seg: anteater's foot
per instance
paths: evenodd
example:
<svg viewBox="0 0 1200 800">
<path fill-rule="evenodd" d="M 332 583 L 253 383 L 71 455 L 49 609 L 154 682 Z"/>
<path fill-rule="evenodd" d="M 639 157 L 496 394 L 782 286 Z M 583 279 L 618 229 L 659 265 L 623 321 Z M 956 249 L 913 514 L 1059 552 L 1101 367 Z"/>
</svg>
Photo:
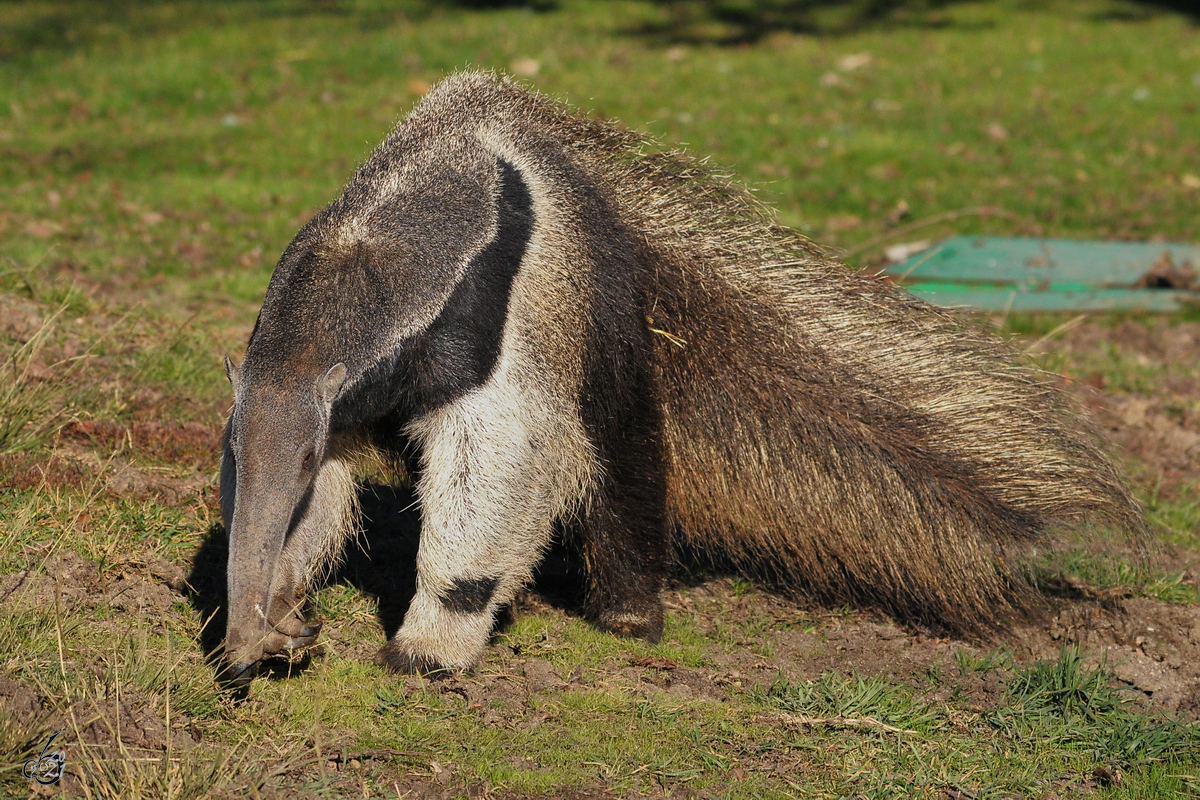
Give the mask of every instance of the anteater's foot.
<svg viewBox="0 0 1200 800">
<path fill-rule="evenodd" d="M 433 658 L 412 653 L 407 648 L 393 641 L 389 641 L 378 652 L 375 659 L 375 663 L 382 665 L 394 672 L 402 674 L 414 674 L 434 679 L 443 679 L 451 676 L 454 671 L 442 665 Z"/>
<path fill-rule="evenodd" d="M 603 611 L 595 617 L 594 623 L 597 628 L 625 638 L 639 638 L 656 644 L 661 638 L 663 631 L 663 607 L 656 597 L 654 603 L 648 608 L 644 607 L 635 609 L 624 607 L 620 607 Z"/>
</svg>

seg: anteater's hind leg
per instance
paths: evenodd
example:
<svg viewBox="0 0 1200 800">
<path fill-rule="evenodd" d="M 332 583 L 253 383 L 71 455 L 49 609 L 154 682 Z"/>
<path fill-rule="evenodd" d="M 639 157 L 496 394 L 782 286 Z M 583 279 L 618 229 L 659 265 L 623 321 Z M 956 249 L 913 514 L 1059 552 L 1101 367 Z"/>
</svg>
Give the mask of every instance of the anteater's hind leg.
<svg viewBox="0 0 1200 800">
<path fill-rule="evenodd" d="M 565 529 L 566 539 L 581 554 L 587 579 L 584 613 L 599 628 L 621 636 L 641 638 L 657 643 L 663 631 L 663 610 L 660 593 L 665 574 L 668 551 L 664 527 L 665 486 L 658 444 L 657 414 L 646 408 L 644 413 L 625 418 L 623 430 L 610 433 L 611 438 L 599 442 L 603 478 L 580 517 Z"/>
</svg>

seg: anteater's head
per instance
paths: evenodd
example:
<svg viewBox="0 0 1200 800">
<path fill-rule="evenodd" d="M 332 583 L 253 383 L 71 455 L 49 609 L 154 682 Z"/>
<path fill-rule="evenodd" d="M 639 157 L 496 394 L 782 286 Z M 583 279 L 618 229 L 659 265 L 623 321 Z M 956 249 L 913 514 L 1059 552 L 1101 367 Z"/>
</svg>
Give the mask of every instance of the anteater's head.
<svg viewBox="0 0 1200 800">
<path fill-rule="evenodd" d="M 228 677 L 235 683 L 249 681 L 262 657 L 307 644 L 316 637 L 316 627 L 306 625 L 301 608 L 304 597 L 297 566 L 280 562 L 286 540 L 295 533 L 310 510 L 315 480 L 329 448 L 333 404 L 344 385 L 348 369 L 340 362 L 308 379 L 303 376 L 284 384 L 243 380 L 234 364 L 226 359 L 226 369 L 234 388 L 235 405 L 226 427 L 221 475 L 222 513 L 229 538 L 227 632 L 225 650 Z"/>
</svg>

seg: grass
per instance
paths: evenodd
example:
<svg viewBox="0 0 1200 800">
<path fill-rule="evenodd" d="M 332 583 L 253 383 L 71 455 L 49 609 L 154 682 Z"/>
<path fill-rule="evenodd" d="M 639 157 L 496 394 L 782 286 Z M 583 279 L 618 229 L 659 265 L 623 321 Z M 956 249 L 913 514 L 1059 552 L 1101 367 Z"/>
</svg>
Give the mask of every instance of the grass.
<svg viewBox="0 0 1200 800">
<path fill-rule="evenodd" d="M 275 253 L 301 217 L 333 197 L 351 169 L 429 82 L 448 70 L 468 65 L 504 68 L 521 59 L 537 60 L 537 86 L 674 142 L 684 142 L 757 183 L 785 222 L 835 245 L 852 246 L 884 232 L 891 225 L 978 206 L 1004 208 L 1007 217 L 962 217 L 952 226 L 961 232 L 1031 230 L 1060 235 L 1198 238 L 1194 190 L 1182 180 L 1197 169 L 1187 121 L 1200 103 L 1200 57 L 1184 19 L 1163 14 L 1117 24 L 1103 17 L 1124 6 L 1114 3 L 1062 4 L 1034 10 L 1017 3 L 957 3 L 937 25 L 878 26 L 833 39 L 777 33 L 755 48 L 673 44 L 637 31 L 663 17 L 658 7 L 642 3 L 566 4 L 558 13 L 432 11 L 417 22 L 366 3 L 267 3 L 119 5 L 120 26 L 74 23 L 64 5 L 6 5 L 10 59 L 0 65 L 8 95 L 0 110 L 9 231 L 16 231 L 9 255 L 24 264 L 56 246 L 50 262 L 116 281 L 156 282 L 198 304 L 203 298 L 241 301 L 242 321 L 251 314 Z M 66 28 L 54 46 L 29 32 L 45 14 Z M 933 237 L 948 227 L 933 226 L 912 235 Z M 204 57 L 216 51 L 236 54 L 235 59 Z"/>
<path fill-rule="evenodd" d="M 1093 548 L 1089 550 L 1072 549 L 1054 553 L 1048 565 L 1044 579 L 1053 581 L 1065 578 L 1071 587 L 1089 596 L 1108 597 L 1132 596 L 1151 597 L 1164 602 L 1197 605 L 1200 601 L 1200 593 L 1194 583 L 1188 580 L 1186 570 L 1164 572 L 1151 563 L 1126 554 Z"/>
<path fill-rule="evenodd" d="M 537 88 L 711 158 L 750 183 L 786 223 L 868 265 L 888 244 L 961 232 L 1200 241 L 1197 123 L 1200 112 L 1200 41 L 1190 18 L 1125 1 L 838 4 L 830 16 L 791 13 L 805 4 L 570 0 L 532 5 L 330 0 L 111 2 L 31 0 L 0 4 L 0 581 L 27 570 L 37 585 L 36 601 L 0 601 L 0 674 L 53 701 L 43 713 L 17 715 L 0 703 L 0 796 L 27 796 L 19 766 L 60 724 L 71 731 L 72 792 L 90 797 L 395 796 L 439 786 L 451 795 L 578 791 L 733 797 L 1003 797 L 1085 793 L 1121 799 L 1184 796 L 1200 791 L 1196 726 L 1145 713 L 1088 654 L 1065 649 L 1055 661 L 1023 665 L 1003 650 L 967 650 L 908 679 L 847 669 L 773 672 L 789 636 L 821 638 L 856 621 L 852 610 L 825 615 L 778 608 L 753 582 L 735 578 L 706 613 L 672 610 L 660 645 L 619 642 L 555 611 L 525 614 L 499 638 L 475 676 L 448 687 L 387 675 L 369 661 L 381 638 L 373 597 L 346 583 L 319 592 L 327 653 L 294 679 L 257 681 L 245 703 L 217 689 L 197 642 L 203 614 L 180 600 L 136 604 L 159 558 L 185 568 L 217 518 L 211 487 L 216 455 L 170 458 L 132 446 L 135 424 L 218 428 L 230 402 L 219 356 L 243 349 L 274 260 L 299 225 L 331 198 L 399 116 L 443 73 L 467 66 L 521 71 Z M 1147 362 L 1120 346 L 1074 354 L 1057 347 L 1066 316 L 1013 314 L 993 321 L 1027 343 L 1047 337 L 1036 353 L 1046 367 L 1142 399 L 1199 379 L 1194 364 Z M 1190 575 L 1083 548 L 1060 554 L 1049 568 L 1099 597 L 1142 596 L 1191 607 L 1199 601 Z M 1152 467 L 1130 464 L 1137 490 L 1166 545 L 1200 551 L 1200 517 L 1193 484 L 1165 487 Z M 58 437 L 64 425 L 95 420 L 114 427 L 127 443 L 104 448 Z M 1195 322 L 1195 312 L 1158 322 L 1112 315 L 1088 319 L 1108 329 Z M 982 703 L 971 688 L 994 678 L 1001 693 Z M 1181 420 L 1196 412 L 1179 394 L 1164 398 Z M 119 489 L 113 475 L 128 468 L 137 490 Z M 154 732 L 152 748 L 115 732 Z M 859 13 L 870 6 L 891 8 L 881 19 Z M 536 669 L 555 677 L 530 690 Z"/>
<path fill-rule="evenodd" d="M 1065 646 L 1058 659 L 1015 669 L 1010 659 L 992 654 L 965 662 L 966 671 L 985 672 L 1007 665 L 1009 674 L 1002 704 L 983 714 L 965 714 L 955 708 L 921 700 L 910 688 L 877 679 L 827 673 L 809 682 L 779 681 L 758 699 L 766 706 L 784 710 L 787 719 L 810 729 L 840 732 L 831 747 L 841 770 L 865 797 L 909 797 L 963 787 L 980 797 L 1039 796 L 1052 788 L 1029 766 L 1033 762 L 1081 775 L 1114 775 L 1142 767 L 1157 781 L 1200 757 L 1200 729 L 1168 719 L 1151 717 L 1129 710 L 1130 699 L 1111 688 L 1112 676 L 1104 667 L 1086 667 L 1079 649 Z M 1176 776 L 1171 791 L 1187 792 L 1188 780 Z"/>
<path fill-rule="evenodd" d="M 30 339 L 12 352 L 0 368 L 0 409 L 3 413 L 0 429 L 0 453 L 10 453 L 32 449 L 43 444 L 54 431 L 56 413 L 52 406 L 58 387 L 39 385 L 30 380 L 30 368 L 53 324 L 53 317 L 43 323 Z"/>
<path fill-rule="evenodd" d="M 1078 646 L 1064 646 L 1057 662 L 1039 662 L 1016 671 L 1006 688 L 1006 704 L 987 715 L 988 723 L 1012 736 L 1038 742 L 1050 739 L 1064 747 L 1090 754 L 1099 766 L 1126 771 L 1141 765 L 1162 763 L 1193 764 L 1200 758 L 1200 728 L 1170 719 L 1130 713 L 1128 691 L 1123 698 L 1112 686 L 1112 676 L 1102 664 L 1099 668 L 1088 668 Z"/>
</svg>

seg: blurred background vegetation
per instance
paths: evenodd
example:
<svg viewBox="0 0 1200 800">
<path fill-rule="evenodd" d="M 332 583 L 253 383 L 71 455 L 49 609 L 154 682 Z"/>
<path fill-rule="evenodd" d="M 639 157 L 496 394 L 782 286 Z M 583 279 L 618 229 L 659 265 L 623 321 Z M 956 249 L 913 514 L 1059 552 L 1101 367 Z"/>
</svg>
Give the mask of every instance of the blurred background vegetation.
<svg viewBox="0 0 1200 800">
<path fill-rule="evenodd" d="M 355 166 L 433 81 L 465 66 L 504 70 L 600 116 L 612 117 L 731 169 L 780 210 L 781 220 L 820 241 L 849 250 L 854 263 L 877 258 L 881 238 L 944 214 L 951 223 L 918 231 L 921 238 L 953 232 L 1037 233 L 1104 238 L 1200 239 L 1195 207 L 1200 191 L 1196 127 L 1200 119 L 1200 54 L 1194 18 L 1159 4 L 1106 0 L 1026 2 L 704 0 L 696 3 L 577 0 L 533 3 L 348 0 L 245 0 L 230 2 L 41 2 L 0 1 L 0 207 L 5 252 L 14 262 L 192 295 L 208 290 L 250 301 L 261 293 L 271 265 L 300 218 L 334 197 Z"/>
</svg>

